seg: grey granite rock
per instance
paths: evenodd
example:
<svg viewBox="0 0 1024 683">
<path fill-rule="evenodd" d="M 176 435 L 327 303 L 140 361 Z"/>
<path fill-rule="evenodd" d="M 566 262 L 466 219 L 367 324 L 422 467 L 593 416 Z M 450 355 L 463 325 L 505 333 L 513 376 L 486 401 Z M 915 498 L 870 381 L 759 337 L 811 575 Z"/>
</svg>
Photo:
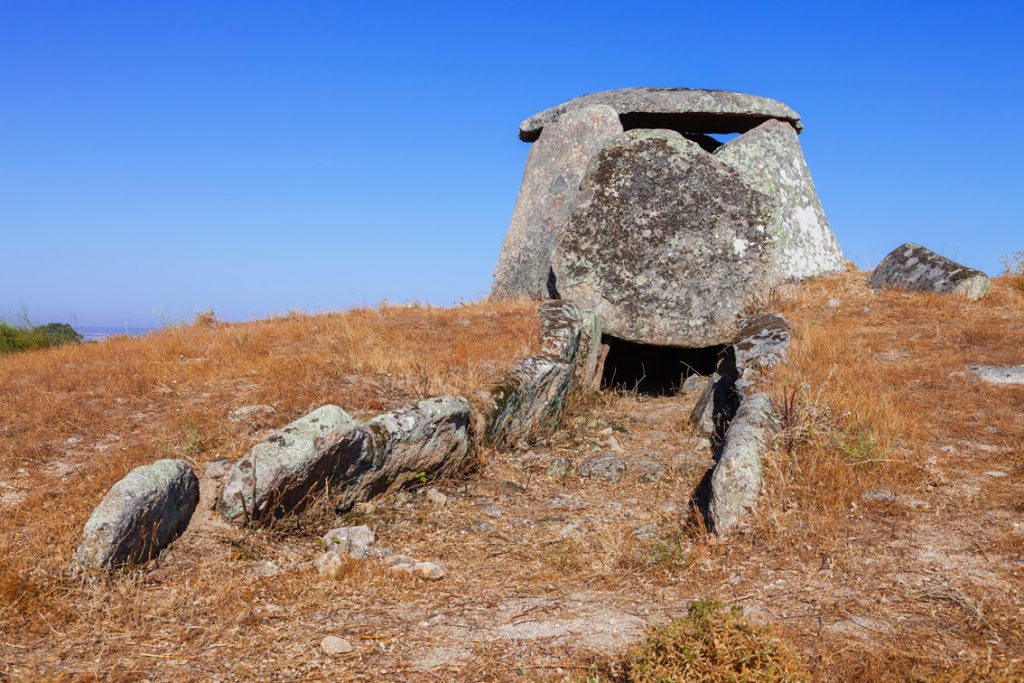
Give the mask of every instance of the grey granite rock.
<svg viewBox="0 0 1024 683">
<path fill-rule="evenodd" d="M 599 367 L 601 358 L 602 331 L 599 319 L 593 311 L 585 310 L 581 312 L 581 334 L 579 348 L 576 358 L 575 386 L 584 391 L 595 389 L 595 384 L 598 380 Z"/>
<path fill-rule="evenodd" d="M 876 288 L 889 287 L 917 291 L 961 294 L 972 300 L 979 299 L 987 293 L 990 285 L 988 277 L 980 271 L 963 266 L 920 245 L 912 243 L 905 243 L 888 254 L 873 272 L 868 281 L 869 286 Z"/>
<path fill-rule="evenodd" d="M 469 417 L 472 405 L 462 397 L 445 396 L 420 401 L 416 404 L 385 413 L 365 422 L 362 428 L 366 434 L 364 450 L 358 467 L 354 468 L 336 484 L 339 507 L 346 508 L 360 502 L 364 502 L 390 489 L 420 478 L 435 479 L 455 474 L 464 468 L 468 461 L 470 450 Z"/>
<path fill-rule="evenodd" d="M 737 169 L 747 183 L 775 200 L 778 209 L 768 231 L 775 241 L 771 263 L 773 279 L 777 281 L 793 278 L 799 279 L 842 270 L 846 262 L 825 214 L 806 163 L 797 134 L 792 126 L 777 120 L 769 120 L 718 148 L 714 153 L 718 158 Z"/>
<path fill-rule="evenodd" d="M 690 133 L 726 133 L 745 132 L 770 119 L 784 120 L 798 131 L 802 130 L 799 115 L 783 103 L 767 98 L 731 91 L 678 88 L 626 88 L 592 93 L 578 97 L 534 115 L 522 122 L 519 135 L 523 141 L 534 141 L 552 124 L 574 110 L 597 105 L 610 106 L 619 116 L 625 128 L 664 128 Z"/>
<path fill-rule="evenodd" d="M 375 540 L 375 536 L 373 532 L 367 525 L 334 528 L 321 538 L 321 542 L 326 552 L 334 553 L 359 558 L 365 557 L 368 553 Z"/>
<path fill-rule="evenodd" d="M 786 319 L 780 314 L 767 313 L 742 319 L 736 341 L 732 345 L 738 376 L 747 380 L 750 373 L 770 368 L 786 361 L 788 348 L 791 340 L 791 327 Z"/>
<path fill-rule="evenodd" d="M 1024 384 L 1024 365 L 1018 366 L 1009 366 L 1005 367 L 986 365 L 973 365 L 967 367 L 984 381 L 992 384 L 1003 385 L 1020 385 Z"/>
<path fill-rule="evenodd" d="M 765 231 L 773 219 L 774 203 L 765 195 L 746 184 L 737 171 L 673 131 L 632 130 L 617 137 L 595 156 L 585 176 L 578 202 L 554 251 L 553 266 L 560 296 L 584 309 L 592 309 L 601 321 L 604 333 L 621 339 L 648 344 L 694 348 L 731 342 L 738 330 L 738 322 L 748 301 L 767 293 L 772 242 Z"/>
<path fill-rule="evenodd" d="M 541 354 L 567 362 L 575 362 L 580 345 L 583 318 L 579 310 L 574 304 L 567 301 L 557 300 L 541 303 L 538 308 L 540 327 Z"/>
<path fill-rule="evenodd" d="M 583 461 L 577 467 L 577 473 L 580 477 L 599 479 L 606 482 L 615 483 L 621 480 L 626 470 L 626 464 L 622 459 L 611 455 L 597 455 Z"/>
<path fill-rule="evenodd" d="M 185 530 L 199 501 L 199 481 L 187 462 L 182 460 L 161 459 L 150 465 L 134 469 L 112 487 L 88 519 L 76 557 L 79 564 L 88 568 L 115 568 L 147 561 L 155 556 Z"/>
<path fill-rule="evenodd" d="M 527 357 L 515 367 L 507 378 L 492 391 L 493 406 L 489 410 L 486 432 L 487 442 L 498 448 L 511 446 L 520 440 L 533 441 L 550 435 L 558 427 L 566 401 L 573 384 L 575 364 L 552 356 Z"/>
<path fill-rule="evenodd" d="M 705 386 L 694 405 L 689 418 L 691 423 L 704 435 L 717 438 L 722 436 L 729 420 L 731 420 L 739 401 L 739 397 L 735 388 L 735 378 L 731 376 L 723 376 L 715 372 L 706 381 Z"/>
<path fill-rule="evenodd" d="M 270 437 L 255 446 L 235 464 L 224 483 L 218 503 L 220 514 L 232 522 L 264 521 L 302 508 L 319 489 L 345 476 L 346 472 L 359 463 L 364 445 L 365 434 L 351 417 L 339 407 L 329 405 L 322 407 L 278 430 Z"/>
<path fill-rule="evenodd" d="M 779 428 L 769 397 L 763 393 L 756 393 L 744 398 L 726 433 L 720 455 L 711 476 L 711 494 L 708 512 L 713 530 L 720 534 L 732 529 L 754 506 L 759 498 L 762 484 L 762 460 L 770 437 Z"/>
<path fill-rule="evenodd" d="M 593 154 L 610 138 L 623 131 L 618 116 L 613 109 L 605 105 L 577 108 L 548 127 L 530 151 L 512 220 L 505 237 L 492 283 L 492 295 L 499 298 L 521 297 L 546 298 L 553 293 L 549 290 L 550 256 L 556 239 L 563 229 L 583 175 Z"/>
</svg>

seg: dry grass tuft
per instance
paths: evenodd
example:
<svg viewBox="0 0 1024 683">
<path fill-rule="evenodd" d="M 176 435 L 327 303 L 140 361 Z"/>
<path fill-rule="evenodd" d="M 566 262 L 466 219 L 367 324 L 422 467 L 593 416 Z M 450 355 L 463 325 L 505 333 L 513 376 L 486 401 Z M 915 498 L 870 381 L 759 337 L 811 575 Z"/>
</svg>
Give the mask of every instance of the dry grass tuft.
<svg viewBox="0 0 1024 683">
<path fill-rule="evenodd" d="M 797 658 L 769 627 L 752 625 L 742 618 L 738 608 L 725 609 L 719 601 L 705 598 L 694 601 L 686 618 L 675 620 L 667 625 L 650 629 L 645 640 L 626 661 L 621 679 L 630 683 L 660 683 L 668 681 L 686 681 L 695 683 L 756 682 L 784 683 L 808 680 L 806 671 Z"/>
</svg>

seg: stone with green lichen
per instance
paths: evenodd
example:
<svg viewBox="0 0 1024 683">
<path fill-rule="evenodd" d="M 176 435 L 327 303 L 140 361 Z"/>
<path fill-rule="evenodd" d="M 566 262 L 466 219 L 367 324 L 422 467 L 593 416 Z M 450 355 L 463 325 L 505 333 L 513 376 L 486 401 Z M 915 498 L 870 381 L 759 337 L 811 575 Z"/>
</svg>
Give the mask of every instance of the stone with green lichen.
<svg viewBox="0 0 1024 683">
<path fill-rule="evenodd" d="M 971 300 L 981 299 L 988 291 L 991 282 L 985 273 L 959 264 L 920 245 L 908 242 L 896 248 L 885 257 L 871 275 L 868 282 L 869 286 L 877 288 L 889 287 L 915 291 L 960 294 Z"/>
<path fill-rule="evenodd" d="M 748 184 L 773 198 L 779 208 L 768 230 L 775 242 L 770 263 L 773 280 L 799 279 L 842 270 L 846 262 L 825 214 L 804 157 L 796 131 L 789 125 L 777 120 L 769 120 L 739 137 L 727 142 L 714 152 L 715 156 L 736 169 Z"/>
<path fill-rule="evenodd" d="M 134 469 L 112 487 L 88 519 L 76 557 L 79 564 L 88 568 L 114 568 L 146 561 L 154 557 L 185 530 L 198 503 L 199 497 L 198 479 L 187 462 L 183 460 L 161 459 L 150 465 Z"/>
<path fill-rule="evenodd" d="M 770 263 L 773 241 L 767 230 L 774 220 L 775 204 L 770 198 L 747 183 L 738 171 L 672 130 L 631 130 L 615 138 L 595 156 L 586 174 L 576 206 L 554 251 L 553 266 L 560 296 L 582 308 L 592 310 L 600 320 L 603 333 L 632 342 L 692 348 L 731 342 L 737 330 L 737 323 L 749 301 L 765 295 L 770 286 Z"/>
</svg>

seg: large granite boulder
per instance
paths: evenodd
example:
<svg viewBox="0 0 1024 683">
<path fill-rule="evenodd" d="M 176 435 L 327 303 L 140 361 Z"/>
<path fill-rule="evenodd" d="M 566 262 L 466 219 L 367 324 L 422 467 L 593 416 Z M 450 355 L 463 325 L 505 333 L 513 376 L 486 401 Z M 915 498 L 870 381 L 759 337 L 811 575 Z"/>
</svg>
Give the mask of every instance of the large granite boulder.
<svg viewBox="0 0 1024 683">
<path fill-rule="evenodd" d="M 987 293 L 990 285 L 989 278 L 985 273 L 959 264 L 920 245 L 908 242 L 891 251 L 873 272 L 868 281 L 869 286 L 876 288 L 890 287 L 915 291 L 962 294 L 971 300 L 979 299 Z"/>
<path fill-rule="evenodd" d="M 336 483 L 337 506 L 344 509 L 356 503 L 366 501 L 392 488 L 417 480 L 442 477 L 457 473 L 466 465 L 470 452 L 470 435 L 469 428 L 471 405 L 465 398 L 444 396 L 422 400 L 413 406 L 408 406 L 384 413 L 365 422 L 362 427 L 366 434 L 364 449 L 356 466 L 350 469 L 346 476 Z"/>
<path fill-rule="evenodd" d="M 627 88 L 587 94 L 541 112 L 523 121 L 520 127 L 520 138 L 527 142 L 536 140 L 546 128 L 573 110 L 596 105 L 610 106 L 619 116 L 625 129 L 644 128 L 663 128 L 689 133 L 726 133 L 745 132 L 770 119 L 785 121 L 797 131 L 803 130 L 799 115 L 783 103 L 767 98 L 731 91 L 678 88 Z"/>
<path fill-rule="evenodd" d="M 552 263 L 559 295 L 583 308 L 595 311 L 605 334 L 633 342 L 690 348 L 706 347 L 733 341 L 743 309 L 752 298 L 766 293 L 770 285 L 769 267 L 773 244 L 767 228 L 774 222 L 774 201 L 745 182 L 739 172 L 676 132 L 664 130 L 631 130 L 618 136 L 596 155 L 587 171 L 575 208 L 555 249 Z"/>
<path fill-rule="evenodd" d="M 799 279 L 841 270 L 845 267 L 846 262 L 826 217 L 808 168 L 796 132 L 792 126 L 777 120 L 770 120 L 716 149 L 714 155 L 736 169 L 747 183 L 775 200 L 779 209 L 768 231 L 775 241 L 771 261 L 773 280 Z"/>
<path fill-rule="evenodd" d="M 114 568 L 147 561 L 155 556 L 185 530 L 199 501 L 199 482 L 191 467 L 185 460 L 161 459 L 150 465 L 134 469 L 112 487 L 88 519 L 76 557 L 80 565 L 87 568 Z"/>
<path fill-rule="evenodd" d="M 320 490 L 334 482 L 348 479 L 360 468 L 366 434 L 347 413 L 337 406 L 326 405 L 278 430 L 271 436 L 255 446 L 233 466 L 226 478 L 218 502 L 218 508 L 223 517 L 234 522 L 263 521 L 299 510 Z"/>
<path fill-rule="evenodd" d="M 593 154 L 609 139 L 623 131 L 617 112 L 605 104 L 574 109 L 546 128 L 543 135 L 531 148 L 511 224 L 505 238 L 494 275 L 491 294 L 498 298 L 522 297 L 546 298 L 550 295 L 549 284 L 551 250 L 565 224 L 584 173 Z"/>
</svg>

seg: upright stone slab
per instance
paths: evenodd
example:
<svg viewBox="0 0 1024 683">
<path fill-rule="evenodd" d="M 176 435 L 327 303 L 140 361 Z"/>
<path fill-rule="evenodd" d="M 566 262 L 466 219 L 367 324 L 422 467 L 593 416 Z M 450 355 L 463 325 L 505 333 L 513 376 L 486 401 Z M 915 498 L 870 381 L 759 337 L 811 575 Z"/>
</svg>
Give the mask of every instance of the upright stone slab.
<svg viewBox="0 0 1024 683">
<path fill-rule="evenodd" d="M 617 113 L 606 104 L 575 109 L 548 127 L 530 151 L 511 224 L 506 234 L 492 283 L 492 295 L 498 298 L 524 297 L 545 298 L 553 295 L 549 287 L 552 249 L 565 224 L 583 175 L 592 156 L 607 140 L 623 131 Z"/>
<path fill-rule="evenodd" d="M 609 106 L 620 116 L 625 128 L 664 128 L 692 134 L 745 132 L 770 119 L 782 120 L 799 132 L 803 128 L 798 114 L 782 102 L 763 97 L 732 91 L 679 88 L 625 88 L 587 94 L 541 112 L 522 122 L 520 126 L 520 138 L 525 141 L 534 141 L 551 125 L 577 109 L 599 105 Z"/>
<path fill-rule="evenodd" d="M 825 214 L 806 163 L 795 128 L 779 120 L 770 120 L 718 148 L 713 154 L 737 170 L 748 184 L 773 198 L 779 207 L 768 231 L 775 241 L 771 265 L 773 279 L 804 278 L 844 269 L 846 262 Z"/>
<path fill-rule="evenodd" d="M 515 367 L 505 381 L 493 390 L 494 405 L 491 410 L 487 428 L 487 442 L 497 448 L 509 447 L 521 440 L 529 442 L 548 436 L 557 429 L 567 399 L 573 383 L 575 367 L 573 362 L 567 362 L 552 356 L 527 357 Z"/>
<path fill-rule="evenodd" d="M 890 287 L 915 291 L 962 294 L 971 300 L 980 299 L 987 293 L 990 285 L 989 277 L 982 272 L 962 265 L 917 244 L 908 242 L 891 251 L 873 272 L 868 281 L 869 286 L 876 288 Z"/>
<path fill-rule="evenodd" d="M 579 308 L 568 301 L 558 300 L 541 303 L 538 310 L 541 333 L 541 354 L 556 357 L 564 361 L 573 362 L 577 355 L 580 345 L 583 319 Z"/>
<path fill-rule="evenodd" d="M 88 519 L 76 557 L 80 565 L 89 568 L 114 568 L 147 561 L 155 556 L 185 530 L 199 501 L 199 481 L 189 465 L 185 460 L 161 459 L 150 465 L 134 469 L 112 487 Z"/>
<path fill-rule="evenodd" d="M 347 413 L 337 406 L 326 405 L 278 430 L 271 436 L 255 446 L 233 466 L 225 480 L 218 503 L 218 509 L 224 518 L 236 523 L 250 521 L 259 522 L 300 510 L 318 493 L 331 484 L 348 479 L 361 467 L 365 433 Z"/>
<path fill-rule="evenodd" d="M 392 488 L 421 477 L 434 478 L 443 477 L 459 472 L 467 463 L 470 450 L 469 424 L 471 405 L 465 398 L 446 396 L 422 400 L 413 406 L 407 406 L 380 415 L 363 423 L 366 440 L 359 464 L 349 472 L 345 478 L 336 483 L 339 507 L 346 508 L 356 503 L 368 500 Z"/>
<path fill-rule="evenodd" d="M 749 186 L 736 170 L 673 131 L 631 130 L 617 137 L 595 156 L 584 179 L 581 194 L 554 252 L 553 266 L 560 296 L 597 315 L 606 334 L 637 343 L 694 348 L 732 342 L 744 307 L 753 298 L 766 294 L 770 286 L 769 263 L 773 243 L 766 230 L 773 220 L 774 204 L 769 197 Z"/>
</svg>

